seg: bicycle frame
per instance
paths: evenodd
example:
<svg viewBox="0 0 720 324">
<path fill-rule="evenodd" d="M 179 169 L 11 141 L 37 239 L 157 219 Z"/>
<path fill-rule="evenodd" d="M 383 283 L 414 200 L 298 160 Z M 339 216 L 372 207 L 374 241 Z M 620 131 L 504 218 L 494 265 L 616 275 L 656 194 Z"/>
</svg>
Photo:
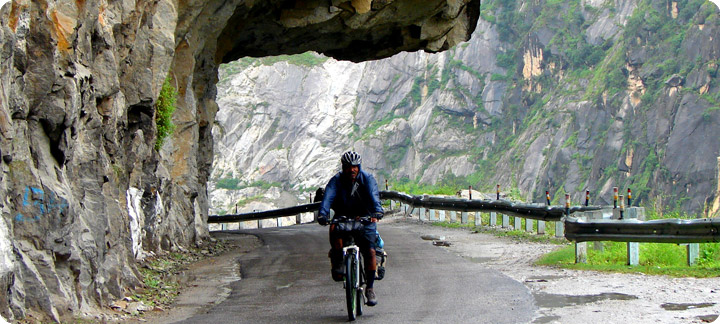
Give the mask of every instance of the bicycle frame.
<svg viewBox="0 0 720 324">
<path fill-rule="evenodd" d="M 355 320 L 357 316 L 362 315 L 362 306 L 365 302 L 364 291 L 365 278 L 363 260 L 359 247 L 355 243 L 352 235 L 348 235 L 345 248 L 343 246 L 343 259 L 346 269 L 345 281 L 343 287 L 346 291 L 346 297 L 348 316 L 350 321 Z"/>
<path fill-rule="evenodd" d="M 348 315 L 349 321 L 354 321 L 358 315 L 362 315 L 362 307 L 365 302 L 364 290 L 365 278 L 363 259 L 360 249 L 355 242 L 355 238 L 353 234 L 358 235 L 360 228 L 356 228 L 354 223 L 351 223 L 350 227 L 344 227 L 343 231 L 343 263 L 345 266 L 345 275 L 343 287 L 346 292 L 346 298 Z M 345 216 L 337 219 L 333 219 L 333 224 L 338 224 L 349 220 Z M 369 221 L 369 217 L 362 220 L 349 221 L 352 222 L 359 221 L 357 222 Z"/>
</svg>

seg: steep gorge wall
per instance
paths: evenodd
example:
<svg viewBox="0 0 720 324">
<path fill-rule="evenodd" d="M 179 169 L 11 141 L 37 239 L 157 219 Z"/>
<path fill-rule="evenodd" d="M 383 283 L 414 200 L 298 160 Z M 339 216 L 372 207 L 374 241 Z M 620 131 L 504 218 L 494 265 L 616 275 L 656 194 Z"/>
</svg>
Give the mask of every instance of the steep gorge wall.
<svg viewBox="0 0 720 324">
<path fill-rule="evenodd" d="M 67 316 L 93 315 L 141 285 L 135 262 L 149 254 L 175 250 L 202 244 L 208 237 L 206 220 L 208 204 L 206 185 L 212 160 L 213 145 L 210 131 L 218 108 L 215 99 L 218 63 L 248 55 L 262 56 L 315 50 L 338 58 L 358 61 L 385 57 L 404 50 L 442 51 L 468 38 L 478 17 L 478 1 L 307 1 L 172 1 L 168 0 L 106 1 L 42 1 L 16 0 L 3 6 L 0 16 L 1 61 L 0 86 L 0 191 L 5 198 L 1 203 L 0 238 L 0 313 L 6 319 L 34 318 L 58 320 Z M 154 104 L 164 80 L 169 77 L 179 93 L 173 121 L 178 128 L 159 150 L 154 150 L 156 135 Z"/>
</svg>

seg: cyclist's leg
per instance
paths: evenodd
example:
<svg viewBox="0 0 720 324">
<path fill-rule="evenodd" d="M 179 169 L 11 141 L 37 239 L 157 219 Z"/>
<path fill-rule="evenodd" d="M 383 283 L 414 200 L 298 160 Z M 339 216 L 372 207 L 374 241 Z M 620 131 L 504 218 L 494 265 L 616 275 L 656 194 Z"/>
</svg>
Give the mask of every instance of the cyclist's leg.
<svg viewBox="0 0 720 324">
<path fill-rule="evenodd" d="M 377 266 L 375 245 L 377 237 L 376 223 L 372 223 L 365 226 L 363 233 L 363 237 L 359 240 L 360 244 L 358 245 L 360 248 L 364 258 L 367 281 L 367 288 L 373 288 Z"/>
<path fill-rule="evenodd" d="M 343 256 L 343 246 L 342 233 L 336 230 L 336 224 L 331 224 L 329 232 L 329 237 L 331 248 L 329 252 L 329 257 L 331 260 L 332 274 L 332 278 L 336 281 L 342 281 L 344 273 Z"/>
<path fill-rule="evenodd" d="M 367 306 L 375 306 L 377 302 L 376 296 L 374 291 L 374 287 L 376 267 L 376 252 L 375 248 L 376 228 L 375 223 L 373 223 L 366 226 L 366 227 L 361 234 L 362 238 L 360 238 L 358 246 L 363 254 L 365 264 L 366 282 L 366 289 L 365 294 L 367 298 Z"/>
</svg>

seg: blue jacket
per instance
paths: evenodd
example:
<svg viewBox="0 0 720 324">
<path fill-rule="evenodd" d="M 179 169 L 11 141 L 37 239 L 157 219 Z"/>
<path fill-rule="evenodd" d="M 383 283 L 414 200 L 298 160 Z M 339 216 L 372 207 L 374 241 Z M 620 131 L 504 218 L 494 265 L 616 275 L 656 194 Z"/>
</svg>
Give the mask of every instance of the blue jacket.
<svg viewBox="0 0 720 324">
<path fill-rule="evenodd" d="M 358 186 L 355 195 L 351 195 L 353 185 L 351 180 L 348 177 L 342 176 L 342 171 L 333 176 L 328 183 L 325 189 L 325 194 L 321 203 L 319 211 L 319 217 L 328 217 L 331 208 L 335 211 L 335 215 L 351 217 L 372 215 L 376 213 L 384 213 L 380 200 L 378 188 L 375 178 L 370 174 L 360 169 L 356 179 Z"/>
</svg>

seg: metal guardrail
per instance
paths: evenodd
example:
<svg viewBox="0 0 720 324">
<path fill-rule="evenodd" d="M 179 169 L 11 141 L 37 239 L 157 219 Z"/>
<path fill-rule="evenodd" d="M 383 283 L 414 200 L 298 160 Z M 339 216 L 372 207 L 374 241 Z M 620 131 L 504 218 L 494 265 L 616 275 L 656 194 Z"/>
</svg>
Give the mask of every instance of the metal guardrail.
<svg viewBox="0 0 720 324">
<path fill-rule="evenodd" d="M 599 206 L 578 206 L 570 207 L 569 210 L 561 206 L 549 206 L 541 204 L 535 204 L 519 203 L 506 200 L 472 200 L 456 198 L 428 196 L 412 196 L 407 194 L 390 191 L 380 191 L 381 199 L 390 199 L 400 201 L 415 208 L 424 208 L 442 210 L 472 212 L 496 212 L 508 215 L 537 220 L 546 221 L 560 221 L 563 216 L 574 213 L 598 210 L 603 208 Z"/>
<path fill-rule="evenodd" d="M 380 197 L 384 200 L 394 200 L 402 202 L 414 208 L 422 208 L 457 211 L 474 212 L 494 212 L 526 218 L 547 221 L 559 221 L 567 212 L 571 213 L 598 210 L 602 208 L 598 206 L 575 206 L 568 209 L 561 206 L 548 206 L 540 204 L 532 204 L 520 203 L 504 200 L 472 200 L 456 198 L 429 196 L 415 196 L 393 191 L 380 191 Z M 221 223 L 258 220 L 289 216 L 318 210 L 320 203 L 313 203 L 297 206 L 266 211 L 227 215 L 210 215 L 207 223 Z"/>
<path fill-rule="evenodd" d="M 222 223 L 257 220 L 277 218 L 278 217 L 292 216 L 308 212 L 314 211 L 319 209 L 320 203 L 314 203 L 272 210 L 255 212 L 226 215 L 210 215 L 208 218 L 208 223 Z"/>
<path fill-rule="evenodd" d="M 672 219 L 652 220 L 648 221 L 628 220 L 598 220 L 586 221 L 571 217 L 564 219 L 565 227 L 565 237 L 569 240 L 577 242 L 594 241 L 639 242 L 674 243 L 695 243 L 720 242 L 720 218 L 686 220 Z"/>
</svg>

